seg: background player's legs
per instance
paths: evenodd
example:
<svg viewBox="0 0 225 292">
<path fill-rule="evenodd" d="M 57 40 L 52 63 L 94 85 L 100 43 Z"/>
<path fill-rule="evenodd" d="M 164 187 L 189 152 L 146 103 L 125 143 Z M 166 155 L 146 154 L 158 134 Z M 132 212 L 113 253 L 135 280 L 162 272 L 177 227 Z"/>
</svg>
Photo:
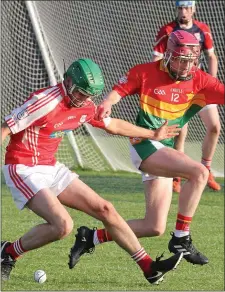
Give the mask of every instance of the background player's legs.
<svg viewBox="0 0 225 292">
<path fill-rule="evenodd" d="M 202 148 L 202 162 L 210 171 L 211 164 L 216 148 L 216 147 L 220 133 L 221 126 L 220 121 L 218 110 L 216 105 L 211 105 L 206 107 L 198 113 L 201 119 L 205 125 L 206 129 L 206 134 L 203 141 Z M 216 182 L 212 174 L 210 173 L 208 181 L 208 186 L 213 189 L 215 190 L 219 190 L 221 189 L 220 185 Z"/>
<path fill-rule="evenodd" d="M 175 137 L 175 146 L 174 148 L 179 151 L 184 153 L 184 149 L 185 141 L 187 134 L 188 128 L 188 124 L 189 123 L 185 124 L 180 133 L 179 136 Z M 177 193 L 180 193 L 181 187 L 181 179 L 180 177 L 177 177 L 173 178 L 173 191 Z"/>
</svg>

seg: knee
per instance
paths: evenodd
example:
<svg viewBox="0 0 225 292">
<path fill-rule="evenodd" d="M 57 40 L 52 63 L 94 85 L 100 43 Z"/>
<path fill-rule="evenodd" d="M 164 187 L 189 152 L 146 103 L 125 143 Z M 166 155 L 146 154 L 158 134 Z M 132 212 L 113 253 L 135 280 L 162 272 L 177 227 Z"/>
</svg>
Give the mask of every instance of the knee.
<svg viewBox="0 0 225 292">
<path fill-rule="evenodd" d="M 221 130 L 221 126 L 220 122 L 217 123 L 212 125 L 208 127 L 207 128 L 207 132 L 213 135 L 219 136 Z"/>
<path fill-rule="evenodd" d="M 209 172 L 207 168 L 203 165 L 199 163 L 198 166 L 195 167 L 192 173 L 192 175 L 191 179 L 197 183 L 199 184 L 203 184 L 208 181 Z"/>
<path fill-rule="evenodd" d="M 156 223 L 158 222 L 154 222 L 154 224 L 149 224 L 149 220 L 145 221 L 145 219 L 143 222 L 144 226 L 143 226 L 145 230 L 145 235 L 146 237 L 161 236 L 163 235 L 166 229 L 166 223 L 162 222 L 163 221 Z"/>
<path fill-rule="evenodd" d="M 63 217 L 55 228 L 56 238 L 59 239 L 57 240 L 62 239 L 66 237 L 72 232 L 73 228 L 73 222 L 72 218 L 68 217 L 70 218 L 64 219 Z"/>
<path fill-rule="evenodd" d="M 152 233 L 148 235 L 150 236 L 162 236 L 163 235 L 165 231 L 165 227 L 156 226 L 152 228 L 151 232 Z"/>
<path fill-rule="evenodd" d="M 100 207 L 98 211 L 97 211 L 99 219 L 104 222 L 107 221 L 109 221 L 112 216 L 116 216 L 117 214 L 117 213 L 113 205 L 111 205 L 113 204 L 107 201 L 104 201 L 102 205 Z"/>
</svg>

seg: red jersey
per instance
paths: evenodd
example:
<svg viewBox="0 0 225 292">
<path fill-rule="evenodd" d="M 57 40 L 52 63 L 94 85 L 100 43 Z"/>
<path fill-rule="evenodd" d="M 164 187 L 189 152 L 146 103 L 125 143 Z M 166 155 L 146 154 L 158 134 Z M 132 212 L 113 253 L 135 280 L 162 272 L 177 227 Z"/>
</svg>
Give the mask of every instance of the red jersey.
<svg viewBox="0 0 225 292">
<path fill-rule="evenodd" d="M 69 107 L 69 98 L 67 95 L 64 85 L 60 83 L 55 86 L 51 86 L 32 93 L 28 100 L 21 106 L 13 110 L 11 114 L 5 118 L 6 122 L 12 133 L 10 137 L 10 141 L 6 149 L 5 164 L 23 164 L 28 166 L 41 165 L 53 165 L 57 162 L 54 156 L 65 133 L 80 127 L 83 123 L 87 122 L 96 127 L 105 128 L 105 121 L 98 121 L 94 120 L 96 108 L 95 104 L 89 99 L 85 103 L 82 108 Z"/>
<path fill-rule="evenodd" d="M 168 69 L 164 67 L 162 60 L 158 61 L 144 64 L 140 64 L 130 69 L 128 73 L 119 80 L 118 84 L 114 85 L 113 89 L 122 97 L 129 95 L 138 94 L 140 101 L 140 107 L 136 122 L 137 125 L 149 129 L 157 129 L 167 120 L 169 121 L 169 125 L 176 124 L 180 124 L 181 128 L 190 118 L 203 108 L 206 104 L 224 104 L 224 85 L 218 79 L 199 69 L 195 73 L 192 79 L 185 81 L 177 81 L 172 79 L 169 74 Z M 167 139 L 169 144 L 171 144 L 173 139 Z"/>
<path fill-rule="evenodd" d="M 210 52 L 214 50 L 213 45 L 213 41 L 211 32 L 209 26 L 205 23 L 194 20 L 193 21 L 193 25 L 192 27 L 188 29 L 184 29 L 180 27 L 178 22 L 177 21 L 173 21 L 165 25 L 159 30 L 153 50 L 153 54 L 162 58 L 166 50 L 168 38 L 171 33 L 178 30 L 184 30 L 195 35 L 198 40 L 199 40 L 201 47 L 202 50 Z"/>
</svg>

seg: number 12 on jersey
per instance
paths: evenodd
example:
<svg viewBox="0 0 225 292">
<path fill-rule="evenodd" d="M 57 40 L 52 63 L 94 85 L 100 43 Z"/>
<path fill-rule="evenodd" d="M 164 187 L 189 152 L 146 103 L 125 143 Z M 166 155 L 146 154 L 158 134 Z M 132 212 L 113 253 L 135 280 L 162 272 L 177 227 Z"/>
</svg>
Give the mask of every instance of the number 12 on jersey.
<svg viewBox="0 0 225 292">
<path fill-rule="evenodd" d="M 179 102 L 179 94 L 177 93 L 172 93 L 171 97 L 171 101 L 175 102 Z"/>
</svg>

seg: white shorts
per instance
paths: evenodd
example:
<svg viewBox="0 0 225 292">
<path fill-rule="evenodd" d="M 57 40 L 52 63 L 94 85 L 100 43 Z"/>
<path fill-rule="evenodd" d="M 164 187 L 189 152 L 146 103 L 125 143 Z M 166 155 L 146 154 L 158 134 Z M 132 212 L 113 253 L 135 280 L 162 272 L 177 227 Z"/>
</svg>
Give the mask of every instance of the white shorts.
<svg viewBox="0 0 225 292">
<path fill-rule="evenodd" d="M 164 178 L 166 177 L 156 176 L 149 173 L 145 173 L 141 171 L 140 170 L 139 168 L 142 162 L 142 160 L 141 158 L 136 151 L 134 147 L 131 144 L 129 145 L 130 153 L 131 160 L 134 166 L 141 172 L 142 178 L 142 182 L 144 182 L 150 180 Z M 166 146 L 162 144 L 160 142 L 158 143 L 162 145 L 161 148 Z"/>
<path fill-rule="evenodd" d="M 23 209 L 28 201 L 38 192 L 42 189 L 49 188 L 57 197 L 75 178 L 79 177 L 79 175 L 71 171 L 63 164 L 57 162 L 55 166 L 42 165 L 32 166 L 32 167 L 21 164 L 13 165 L 5 165 L 2 167 L 6 183 L 10 190 L 16 205 L 19 209 Z"/>
<path fill-rule="evenodd" d="M 197 113 L 200 113 L 211 108 L 216 108 L 217 106 L 217 104 L 210 104 L 205 106 Z"/>
</svg>

